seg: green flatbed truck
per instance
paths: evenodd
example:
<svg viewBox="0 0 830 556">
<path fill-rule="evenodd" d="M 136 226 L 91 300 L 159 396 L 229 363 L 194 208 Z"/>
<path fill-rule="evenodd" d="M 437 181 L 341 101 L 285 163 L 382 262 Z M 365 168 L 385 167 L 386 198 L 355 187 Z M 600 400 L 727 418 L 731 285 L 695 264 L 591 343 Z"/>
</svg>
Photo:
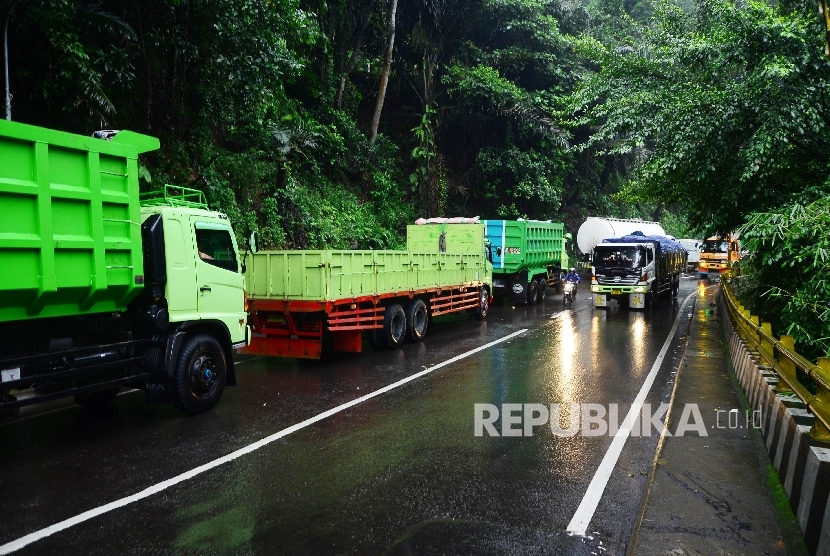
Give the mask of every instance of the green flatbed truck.
<svg viewBox="0 0 830 556">
<path fill-rule="evenodd" d="M 431 317 L 462 311 L 472 312 L 478 320 L 487 317 L 492 293 L 492 266 L 482 224 L 444 224 L 408 225 L 406 251 L 319 250 L 315 251 L 260 251 L 246 258 L 246 286 L 252 335 L 250 344 L 239 352 L 252 354 L 306 358 L 320 358 L 324 345 L 341 352 L 361 352 L 363 332 L 374 348 L 397 349 L 408 339 L 416 343 L 424 340 Z"/>
<path fill-rule="evenodd" d="M 249 332 L 246 322 L 242 267 L 235 236 L 226 216 L 208 209 L 200 192 L 172 189 L 139 198 L 138 155 L 160 147 L 156 138 L 127 131 L 102 133 L 99 139 L 0 120 L 0 269 L 0 415 L 16 413 L 19 407 L 61 397 L 73 397 L 81 404 L 102 403 L 126 386 L 143 388 L 148 402 L 169 401 L 189 415 L 205 411 L 217 404 L 225 386 L 235 384 L 232 350 L 246 344 Z"/>
<path fill-rule="evenodd" d="M 567 256 L 565 252 L 564 224 L 547 221 L 529 220 L 485 220 L 487 236 L 493 251 L 493 283 L 495 295 L 516 304 L 533 304 L 545 300 L 547 289 L 558 285 L 561 271 L 567 266 Z"/>
</svg>

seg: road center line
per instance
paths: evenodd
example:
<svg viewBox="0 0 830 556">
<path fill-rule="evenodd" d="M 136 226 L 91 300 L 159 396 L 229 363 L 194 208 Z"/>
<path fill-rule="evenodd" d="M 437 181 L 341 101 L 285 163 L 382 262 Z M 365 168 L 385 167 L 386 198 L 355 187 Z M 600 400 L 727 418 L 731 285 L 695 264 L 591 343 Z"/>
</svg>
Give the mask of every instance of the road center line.
<svg viewBox="0 0 830 556">
<path fill-rule="evenodd" d="M 207 471 L 246 455 L 308 426 L 401 386 L 457 361 L 523 334 L 528 329 L 523 329 L 463 353 L 396 382 L 351 401 L 347 402 L 287 428 L 231 453 L 131 495 L 90 510 L 0 546 L 0 555 L 9 554 L 48 536 L 103 514 L 146 498 Z"/>
<path fill-rule="evenodd" d="M 651 388 L 669 347 L 673 339 L 686 305 L 698 292 L 694 291 L 686 297 L 679 311 L 673 326 L 625 419 L 615 435 L 611 445 L 602 460 L 582 500 L 566 530 L 568 534 L 584 536 L 613 471 L 633 426 L 642 410 L 642 406 Z"/>
</svg>

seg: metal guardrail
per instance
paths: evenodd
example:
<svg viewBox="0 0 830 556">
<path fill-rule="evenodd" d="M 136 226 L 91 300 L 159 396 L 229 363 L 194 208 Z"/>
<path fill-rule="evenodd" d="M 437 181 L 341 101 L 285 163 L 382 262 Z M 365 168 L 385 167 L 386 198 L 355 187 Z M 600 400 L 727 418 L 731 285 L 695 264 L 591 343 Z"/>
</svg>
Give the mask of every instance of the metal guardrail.
<svg viewBox="0 0 830 556">
<path fill-rule="evenodd" d="M 797 395 L 816 417 L 810 432 L 810 438 L 823 443 L 830 442 L 830 358 L 819 358 L 817 365 L 795 352 L 793 336 L 781 335 L 779 340 L 773 336 L 770 322 L 761 322 L 757 315 L 753 315 L 738 302 L 728 282 L 723 280 L 721 288 L 732 321 L 739 336 L 757 352 L 763 363 L 774 370 L 780 379 L 775 392 L 784 393 L 788 390 Z M 798 379 L 799 369 L 817 385 L 815 395 Z"/>
</svg>

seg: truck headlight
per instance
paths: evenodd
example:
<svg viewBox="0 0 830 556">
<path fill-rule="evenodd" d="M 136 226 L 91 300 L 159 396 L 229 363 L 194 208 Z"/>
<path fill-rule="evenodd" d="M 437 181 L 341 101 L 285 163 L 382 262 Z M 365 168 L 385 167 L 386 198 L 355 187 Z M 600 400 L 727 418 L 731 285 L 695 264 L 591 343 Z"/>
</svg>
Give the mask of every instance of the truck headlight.
<svg viewBox="0 0 830 556">
<path fill-rule="evenodd" d="M 646 290 L 647 289 L 643 286 L 639 286 L 634 288 L 634 292 L 639 293 L 644 293 Z"/>
<path fill-rule="evenodd" d="M 592 285 L 591 287 L 591 291 L 594 292 L 599 292 L 599 287 L 595 285 Z"/>
</svg>

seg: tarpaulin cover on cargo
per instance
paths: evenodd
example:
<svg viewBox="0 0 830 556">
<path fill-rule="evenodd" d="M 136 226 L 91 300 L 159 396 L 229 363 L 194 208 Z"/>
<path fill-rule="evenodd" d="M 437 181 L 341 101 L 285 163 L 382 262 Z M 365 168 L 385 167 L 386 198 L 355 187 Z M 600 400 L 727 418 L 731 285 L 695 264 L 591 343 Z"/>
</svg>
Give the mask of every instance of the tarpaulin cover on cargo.
<svg viewBox="0 0 830 556">
<path fill-rule="evenodd" d="M 602 243 L 629 243 L 658 242 L 660 246 L 660 250 L 664 252 L 685 251 L 682 245 L 677 241 L 666 236 L 650 236 L 634 233 L 632 234 L 617 238 L 609 238 L 603 239 Z"/>
</svg>

